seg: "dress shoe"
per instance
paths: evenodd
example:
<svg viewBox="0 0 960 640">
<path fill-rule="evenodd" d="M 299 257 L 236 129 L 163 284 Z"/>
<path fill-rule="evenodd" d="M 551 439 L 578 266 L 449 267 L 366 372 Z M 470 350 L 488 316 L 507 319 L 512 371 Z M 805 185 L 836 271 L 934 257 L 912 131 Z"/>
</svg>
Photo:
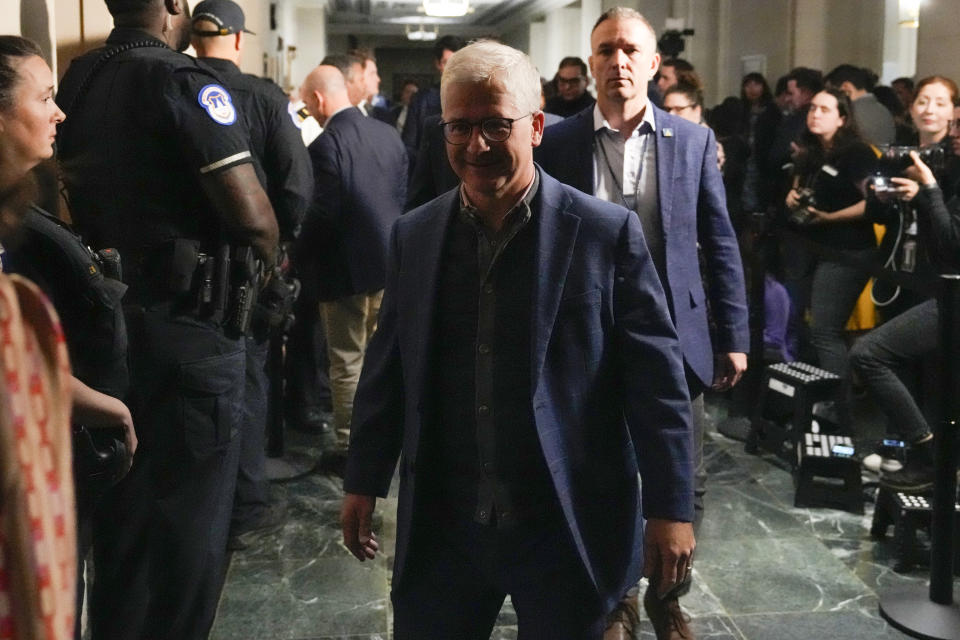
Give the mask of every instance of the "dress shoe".
<svg viewBox="0 0 960 640">
<path fill-rule="evenodd" d="M 332 413 L 316 408 L 310 408 L 303 411 L 292 421 L 290 426 L 294 429 L 303 433 L 314 434 L 324 434 L 329 432 L 333 423 L 333 418 Z"/>
<path fill-rule="evenodd" d="M 663 599 L 657 597 L 655 588 L 651 586 L 647 590 L 644 597 L 644 608 L 653 626 L 657 640 L 696 640 L 688 625 L 689 619 L 680 606 L 678 598 L 670 597 Z"/>
<path fill-rule="evenodd" d="M 628 593 L 607 616 L 607 627 L 603 636 L 603 640 L 638 640 L 640 623 L 637 593 Z"/>
<path fill-rule="evenodd" d="M 247 524 L 231 528 L 226 546 L 229 551 L 238 551 L 248 549 L 257 537 L 279 531 L 286 524 L 287 512 L 287 505 L 282 502 L 275 502 L 266 506 L 259 515 Z"/>
<path fill-rule="evenodd" d="M 915 492 L 927 491 L 933 488 L 934 480 L 934 442 L 931 436 L 921 442 L 915 442 L 906 454 L 906 460 L 902 468 L 895 472 L 882 474 L 880 478 L 880 484 L 890 489 L 898 491 Z"/>
</svg>

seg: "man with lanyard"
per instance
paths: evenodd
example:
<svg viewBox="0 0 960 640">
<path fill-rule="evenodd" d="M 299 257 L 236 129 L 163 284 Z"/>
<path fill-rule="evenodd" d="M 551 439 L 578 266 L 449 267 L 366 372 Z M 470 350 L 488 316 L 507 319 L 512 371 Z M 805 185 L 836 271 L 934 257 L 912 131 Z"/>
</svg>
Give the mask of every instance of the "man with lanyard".
<svg viewBox="0 0 960 640">
<path fill-rule="evenodd" d="M 130 338 L 131 408 L 141 441 L 130 474 L 105 496 L 93 531 L 97 581 L 91 595 L 90 616 L 93 638 L 205 639 L 211 627 L 219 596 L 237 467 L 245 362 L 244 337 L 227 329 L 227 310 L 232 293 L 227 275 L 232 247 L 249 245 L 268 269 L 274 265 L 279 232 L 273 210 L 256 176 L 248 133 L 230 94 L 212 72 L 180 52 L 189 42 L 189 18 L 182 0 L 106 0 L 116 24 L 105 45 L 74 60 L 61 82 L 60 103 L 72 122 L 58 132 L 61 167 L 73 218 L 91 247 L 116 247 L 124 258 L 123 281 L 130 287 L 124 301 Z"/>
<path fill-rule="evenodd" d="M 309 156 L 298 131 L 287 111 L 288 98 L 276 84 L 239 71 L 239 66 L 246 34 L 257 35 L 245 29 L 245 17 L 240 6 L 231 0 L 204 0 L 195 7 L 192 20 L 192 44 L 200 61 L 212 68 L 223 81 L 248 125 L 255 168 L 274 208 L 283 242 L 293 242 L 313 194 L 313 177 Z M 266 370 L 269 345 L 266 335 L 247 338 L 246 386 L 244 402 L 244 423 L 241 435 L 240 461 L 229 542 L 231 550 L 245 549 L 252 534 L 276 528 L 285 521 L 283 503 L 270 504 L 268 483 L 265 472 L 265 434 L 269 381 Z"/>
<path fill-rule="evenodd" d="M 666 113 L 648 102 L 647 85 L 656 73 L 660 59 L 656 51 L 657 36 L 647 20 L 635 10 L 618 7 L 601 14 L 591 34 L 591 69 L 597 84 L 597 104 L 547 129 L 534 157 L 549 174 L 572 186 L 638 212 L 644 237 L 667 297 L 682 349 L 688 386 L 693 400 L 696 480 L 695 529 L 702 517 L 705 482 L 702 454 L 704 415 L 702 392 L 707 385 L 722 391 L 734 386 L 746 369 L 749 340 L 745 288 L 737 240 L 726 209 L 724 188 L 717 164 L 716 142 L 710 130 Z M 678 604 L 678 596 L 689 589 L 689 578 L 672 590 L 654 580 L 643 601 L 660 640 L 692 637 Z M 716 345 L 712 345 L 707 316 L 706 297 L 699 270 L 698 245 L 705 255 L 710 282 L 710 307 L 716 327 Z M 636 599 L 628 596 L 622 604 L 623 617 L 612 622 L 629 634 L 636 623 Z"/>
</svg>

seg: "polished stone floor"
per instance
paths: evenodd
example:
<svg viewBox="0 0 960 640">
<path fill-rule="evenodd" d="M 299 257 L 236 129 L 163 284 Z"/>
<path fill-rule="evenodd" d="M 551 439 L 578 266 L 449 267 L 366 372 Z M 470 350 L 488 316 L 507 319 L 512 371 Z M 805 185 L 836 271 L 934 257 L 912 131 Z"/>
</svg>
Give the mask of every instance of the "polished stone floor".
<svg viewBox="0 0 960 640">
<path fill-rule="evenodd" d="M 699 535 L 694 590 L 682 600 L 698 638 L 749 640 L 796 640 L 814 638 L 847 640 L 905 638 L 903 634 L 889 627 L 878 614 L 878 596 L 899 587 L 925 588 L 928 570 L 922 566 L 906 574 L 894 573 L 892 540 L 874 541 L 869 534 L 872 504 L 862 516 L 834 510 L 793 508 L 794 484 L 786 465 L 771 456 L 746 455 L 743 444 L 710 430 L 706 444 L 710 476 L 706 516 Z M 341 491 L 339 478 L 316 471 L 296 480 L 274 485 L 278 497 L 289 504 L 289 519 L 282 531 L 257 541 L 250 549 L 233 554 L 212 638 L 219 640 L 388 640 L 391 618 L 389 584 L 395 526 L 396 498 L 379 501 L 375 523 L 384 553 L 372 562 L 358 563 L 341 544 L 338 520 Z M 516 617 L 507 601 L 491 639 L 512 639 L 517 637 Z M 320 454 L 312 439 L 291 433 L 290 451 L 307 460 Z M 711 425 L 725 414 L 719 403 L 707 403 Z M 654 638 L 652 630 L 645 620 L 641 637 Z M 956 594 L 960 597 L 960 580 L 954 580 Z"/>
</svg>

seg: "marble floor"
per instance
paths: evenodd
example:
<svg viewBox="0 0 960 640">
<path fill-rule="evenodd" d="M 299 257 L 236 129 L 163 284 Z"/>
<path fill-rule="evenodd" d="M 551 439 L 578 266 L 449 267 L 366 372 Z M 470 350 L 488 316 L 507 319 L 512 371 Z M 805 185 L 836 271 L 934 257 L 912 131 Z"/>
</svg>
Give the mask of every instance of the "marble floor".
<svg viewBox="0 0 960 640">
<path fill-rule="evenodd" d="M 869 534 L 872 504 L 863 516 L 827 509 L 794 508 L 794 485 L 786 465 L 774 457 L 746 455 L 743 444 L 722 435 L 711 427 L 705 445 L 710 474 L 706 515 L 699 535 L 694 590 L 682 600 L 698 638 L 722 640 L 887 639 L 908 637 L 889 627 L 878 613 L 878 595 L 907 585 L 922 589 L 927 582 L 928 568 L 920 567 L 906 574 L 894 573 L 892 540 L 874 541 Z M 342 485 L 337 477 L 316 471 L 298 479 L 273 486 L 278 497 L 289 505 L 289 518 L 282 531 L 260 539 L 246 551 L 233 553 L 212 638 L 216 640 L 388 640 L 391 620 L 389 585 L 395 527 L 396 498 L 379 501 L 375 523 L 384 552 L 372 562 L 358 563 L 341 544 L 338 519 Z M 492 640 L 517 638 L 516 618 L 508 601 L 502 609 Z M 290 452 L 306 461 L 320 456 L 315 440 L 291 432 Z M 715 425 L 725 411 L 716 403 L 707 403 L 710 422 Z M 641 638 L 655 638 L 648 622 L 644 621 Z M 960 579 L 954 579 L 954 593 L 960 597 Z"/>
</svg>

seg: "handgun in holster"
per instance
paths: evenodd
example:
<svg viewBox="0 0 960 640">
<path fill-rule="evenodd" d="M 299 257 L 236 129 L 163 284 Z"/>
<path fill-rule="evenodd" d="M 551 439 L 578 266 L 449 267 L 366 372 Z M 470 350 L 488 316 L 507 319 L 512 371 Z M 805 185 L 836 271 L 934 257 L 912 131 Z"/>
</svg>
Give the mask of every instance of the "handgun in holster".
<svg viewBox="0 0 960 640">
<path fill-rule="evenodd" d="M 233 249 L 231 275 L 224 327 L 229 335 L 238 336 L 245 335 L 249 333 L 252 314 L 263 279 L 263 270 L 261 261 L 257 258 L 252 247 L 248 246 L 244 246 Z"/>
</svg>

